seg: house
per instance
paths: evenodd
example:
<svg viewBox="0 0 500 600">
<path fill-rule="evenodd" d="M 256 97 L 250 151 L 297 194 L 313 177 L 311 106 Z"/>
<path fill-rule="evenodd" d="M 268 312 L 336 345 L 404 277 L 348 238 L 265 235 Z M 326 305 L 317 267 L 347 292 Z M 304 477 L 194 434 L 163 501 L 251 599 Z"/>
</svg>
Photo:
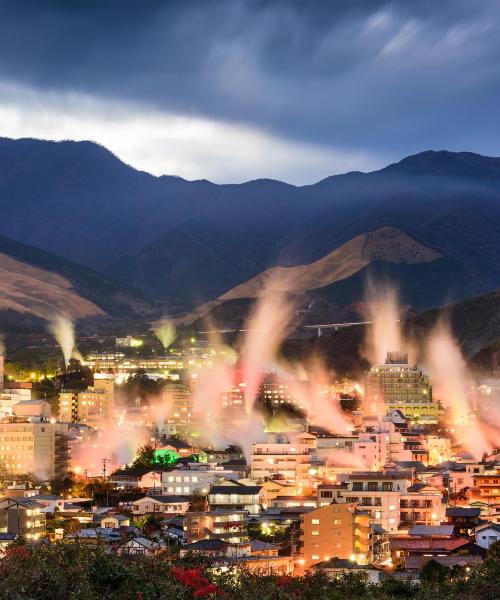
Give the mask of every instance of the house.
<svg viewBox="0 0 500 600">
<path fill-rule="evenodd" d="M 98 527 L 93 528 L 82 529 L 78 531 L 68 534 L 65 539 L 71 541 L 91 545 L 98 545 L 103 544 L 112 546 L 119 544 L 122 540 L 122 535 L 118 529 L 114 529 Z"/>
<path fill-rule="evenodd" d="M 220 484 L 224 484 L 226 480 L 232 478 L 236 479 L 239 474 L 235 472 L 225 471 L 221 468 L 214 468 L 210 469 L 205 465 L 196 464 L 196 467 L 189 465 L 183 468 L 177 468 L 167 472 L 162 472 L 161 485 L 161 494 L 169 494 L 190 495 L 197 493 L 206 495 L 212 485 Z"/>
<path fill-rule="evenodd" d="M 415 556 L 420 556 L 432 557 L 437 556 L 472 555 L 485 556 L 486 550 L 478 545 L 464 538 L 456 538 L 448 537 L 444 538 L 428 537 L 427 538 L 414 536 L 414 537 L 407 536 L 395 537 L 390 538 L 392 561 L 396 567 L 404 567 L 408 558 Z"/>
<path fill-rule="evenodd" d="M 210 510 L 216 510 L 220 509 L 229 510 L 245 510 L 252 514 L 258 514 L 265 503 L 265 494 L 260 486 L 236 485 L 213 485 L 210 489 L 208 496 L 208 501 Z"/>
<path fill-rule="evenodd" d="M 151 495 L 135 500 L 132 504 L 132 509 L 134 516 L 138 515 L 155 514 L 182 514 L 188 511 L 190 503 L 189 498 L 184 496 L 168 495 L 161 495 L 155 496 Z"/>
<path fill-rule="evenodd" d="M 473 555 L 431 556 L 422 555 L 420 556 L 413 556 L 407 557 L 404 564 L 407 571 L 413 571 L 420 572 L 423 567 L 431 560 L 433 560 L 444 566 L 451 568 L 456 566 L 464 568 L 480 564 L 483 560 L 483 556 L 479 555 Z"/>
<path fill-rule="evenodd" d="M 122 555 L 155 555 L 165 549 L 164 544 L 152 541 L 142 537 L 136 537 L 119 546 L 117 550 L 117 554 Z"/>
<path fill-rule="evenodd" d="M 109 481 L 114 484 L 117 488 L 126 489 L 161 490 L 161 481 L 163 469 L 151 469 L 151 467 L 138 467 L 134 468 L 120 469 L 116 471 L 110 476 Z"/>
<path fill-rule="evenodd" d="M 40 509 L 45 513 L 64 512 L 65 501 L 63 497 L 56 495 L 51 495 L 37 494 L 30 497 L 30 499 L 35 501 L 39 503 L 42 508 Z"/>
<path fill-rule="evenodd" d="M 2 498 L 0 501 L 0 533 L 12 533 L 30 540 L 37 540 L 45 534 L 45 530 L 46 520 L 40 504 L 30 498 Z"/>
<path fill-rule="evenodd" d="M 360 575 L 367 583 L 378 583 L 388 576 L 385 572 L 371 567 L 367 565 L 360 565 L 355 562 L 348 559 L 332 558 L 328 560 L 320 562 L 313 566 L 312 570 L 324 573 L 330 578 L 335 579 L 350 574 Z"/>
<path fill-rule="evenodd" d="M 101 519 L 100 524 L 101 528 L 118 529 L 121 527 L 127 527 L 130 525 L 130 521 L 129 517 L 119 514 L 114 515 L 109 515 Z"/>
<path fill-rule="evenodd" d="M 445 515 L 448 523 L 454 526 L 454 535 L 469 537 L 473 536 L 475 530 L 480 524 L 481 509 L 476 507 L 469 507 L 451 506 L 446 509 Z"/>
<path fill-rule="evenodd" d="M 16 539 L 17 535 L 14 533 L 0 533 L 0 557 L 4 555 L 5 551 L 10 544 Z"/>
<path fill-rule="evenodd" d="M 183 557 L 190 553 L 199 554 L 210 559 L 217 565 L 222 567 L 238 565 L 261 574 L 277 574 L 288 575 L 293 572 L 293 562 L 291 556 L 279 556 L 277 547 L 267 543 L 264 549 L 261 543 L 257 544 L 247 543 L 230 543 L 220 539 L 204 539 L 185 546 L 180 550 L 180 556 Z"/>
<path fill-rule="evenodd" d="M 243 545 L 231 543 L 223 540 L 215 538 L 216 539 L 202 539 L 195 542 L 186 544 L 181 550 L 180 553 L 181 559 L 187 555 L 185 554 L 193 553 L 200 554 L 208 558 L 233 556 L 237 555 L 239 549 L 243 550 Z"/>
<path fill-rule="evenodd" d="M 492 543 L 500 540 L 500 524 L 488 524 L 476 529 L 474 536 L 476 544 L 477 544 L 483 548 L 488 549 Z"/>
</svg>

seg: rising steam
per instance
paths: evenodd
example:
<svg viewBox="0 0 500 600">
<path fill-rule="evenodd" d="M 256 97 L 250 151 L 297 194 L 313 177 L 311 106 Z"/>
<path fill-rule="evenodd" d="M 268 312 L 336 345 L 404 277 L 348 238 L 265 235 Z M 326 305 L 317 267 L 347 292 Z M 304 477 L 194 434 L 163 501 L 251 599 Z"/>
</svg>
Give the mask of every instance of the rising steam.
<svg viewBox="0 0 500 600">
<path fill-rule="evenodd" d="M 247 414 L 251 414 L 256 397 L 266 369 L 275 358 L 280 344 L 289 326 L 293 313 L 294 306 L 286 297 L 284 293 L 279 291 L 269 285 L 262 293 L 247 322 L 246 328 L 247 332 L 243 347 L 243 365 L 246 385 L 245 396 L 245 406 Z"/>
<path fill-rule="evenodd" d="M 371 364 L 384 364 L 387 352 L 400 350 L 404 348 L 400 325 L 400 311 L 397 291 L 389 285 L 377 285 L 372 281 L 368 281 L 365 293 L 367 309 L 367 319 L 372 323 L 367 329 L 367 337 L 365 345 L 365 355 Z"/>
<path fill-rule="evenodd" d="M 430 367 L 436 395 L 449 412 L 451 421 L 449 424 L 459 442 L 479 460 L 485 453 L 491 451 L 492 447 L 484 433 L 483 427 L 480 422 L 475 423 L 470 397 L 471 381 L 465 361 L 447 323 L 441 321 L 431 333 L 427 342 L 427 360 Z"/>
<path fill-rule="evenodd" d="M 154 333 L 155 335 L 163 345 L 164 349 L 166 349 L 175 341 L 176 337 L 176 332 L 175 325 L 168 319 L 163 319 L 158 322 L 154 328 Z"/>
<path fill-rule="evenodd" d="M 74 328 L 73 323 L 69 317 L 59 314 L 54 316 L 53 316 L 49 322 L 48 329 L 54 336 L 62 351 L 64 359 L 65 365 L 67 367 L 71 358 L 75 355 L 78 357 L 80 356 L 76 348 L 75 341 Z"/>
</svg>

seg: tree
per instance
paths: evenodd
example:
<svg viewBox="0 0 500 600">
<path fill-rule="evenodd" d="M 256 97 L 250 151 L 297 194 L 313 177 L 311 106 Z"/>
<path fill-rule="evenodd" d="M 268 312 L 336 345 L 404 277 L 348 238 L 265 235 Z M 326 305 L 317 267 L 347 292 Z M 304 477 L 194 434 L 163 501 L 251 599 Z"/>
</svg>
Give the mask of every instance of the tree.
<svg viewBox="0 0 500 600">
<path fill-rule="evenodd" d="M 138 449 L 133 465 L 134 468 L 141 467 L 148 467 L 153 466 L 155 458 L 155 452 L 154 448 L 150 445 L 144 445 Z"/>
<path fill-rule="evenodd" d="M 90 368 L 83 365 L 77 359 L 71 359 L 65 371 L 55 376 L 54 379 L 57 390 L 65 389 L 84 390 L 93 385 L 94 382 L 93 373 Z"/>
</svg>

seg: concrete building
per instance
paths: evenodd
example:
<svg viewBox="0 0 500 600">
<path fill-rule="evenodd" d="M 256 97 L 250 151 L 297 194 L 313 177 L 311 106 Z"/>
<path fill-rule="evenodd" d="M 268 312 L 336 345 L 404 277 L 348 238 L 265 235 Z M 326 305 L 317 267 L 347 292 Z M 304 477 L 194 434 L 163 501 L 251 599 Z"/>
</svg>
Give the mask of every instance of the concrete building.
<svg viewBox="0 0 500 600">
<path fill-rule="evenodd" d="M 34 417 L 46 421 L 50 419 L 51 415 L 51 406 L 46 400 L 23 400 L 13 405 L 13 415 L 16 417 L 25 418 Z"/>
<path fill-rule="evenodd" d="M 500 468 L 494 468 L 482 473 L 474 474 L 473 477 L 475 487 L 477 491 L 479 499 L 489 505 L 496 505 L 500 504 Z"/>
<path fill-rule="evenodd" d="M 299 553 L 297 557 L 298 563 L 302 570 L 306 570 L 314 565 L 332 558 L 341 558 L 350 559 L 360 564 L 367 564 L 370 560 L 370 516 L 368 512 L 358 510 L 353 505 L 333 503 L 316 509 L 301 515 Z"/>
<path fill-rule="evenodd" d="M 55 472 L 55 428 L 53 423 L 11 419 L 0 423 L 0 474 L 7 476 L 26 474 L 31 474 L 35 477 L 44 480 L 52 479 Z"/>
<path fill-rule="evenodd" d="M 359 508 L 370 513 L 373 524 L 378 525 L 389 532 L 396 532 L 401 522 L 414 523 L 435 524 L 440 522 L 444 517 L 444 510 L 441 491 L 437 489 L 420 482 L 413 482 L 412 473 L 401 471 L 350 473 L 345 487 L 340 487 L 336 492 L 337 501 L 341 501 L 355 505 Z"/>
<path fill-rule="evenodd" d="M 251 460 L 251 478 L 255 481 L 262 481 L 280 476 L 287 482 L 299 485 L 307 486 L 310 481 L 309 470 L 312 465 L 312 461 L 317 445 L 316 437 L 308 433 L 302 433 L 291 436 L 287 435 L 270 435 L 271 441 L 267 443 L 253 444 Z"/>
<path fill-rule="evenodd" d="M 248 540 L 247 524 L 249 513 L 243 510 L 217 510 L 215 511 L 193 512 L 187 512 L 184 517 L 184 533 L 185 543 L 188 544 L 204 539 L 222 539 L 231 543 L 241 543 Z"/>
<path fill-rule="evenodd" d="M 0 501 L 0 532 L 5 533 L 13 533 L 28 540 L 38 540 L 45 532 L 45 515 L 42 511 L 39 503 L 29 498 L 2 498 Z"/>
<path fill-rule="evenodd" d="M 114 404 L 114 379 L 113 375 L 105 373 L 95 373 L 94 378 L 94 386 L 84 391 L 64 390 L 60 393 L 59 402 L 59 421 L 68 422 L 82 423 L 97 428 L 102 428 L 111 418 L 113 414 Z"/>
<path fill-rule="evenodd" d="M 265 494 L 260 486 L 234 485 L 229 484 L 227 485 L 215 485 L 211 487 L 208 496 L 208 501 L 210 510 L 243 510 L 247 511 L 251 514 L 258 514 L 265 501 Z"/>
<path fill-rule="evenodd" d="M 388 352 L 385 364 L 372 366 L 365 376 L 365 409 L 373 414 L 381 414 L 390 410 L 400 410 L 408 419 L 421 423 L 437 423 L 441 412 L 438 404 L 433 402 L 432 393 L 432 387 L 428 376 L 414 364 L 409 364 L 407 352 Z"/>
<path fill-rule="evenodd" d="M 13 415 L 13 407 L 18 403 L 22 401 L 28 401 L 32 399 L 32 382 L 8 382 L 0 393 L 0 418 L 9 417 Z"/>
<path fill-rule="evenodd" d="M 192 423 L 193 419 L 193 392 L 186 386 L 179 383 L 170 383 L 165 386 L 162 391 L 162 404 L 166 410 L 165 415 L 167 422 L 171 422 L 175 424 L 178 429 L 182 430 L 182 426 L 186 426 Z"/>
<path fill-rule="evenodd" d="M 161 476 L 161 489 L 163 494 L 176 494 L 191 495 L 194 493 L 207 494 L 211 486 L 224 483 L 228 479 L 234 479 L 239 475 L 235 472 L 232 472 L 221 469 L 212 469 L 208 470 L 196 469 L 174 469 L 174 470 L 163 472 Z"/>
</svg>

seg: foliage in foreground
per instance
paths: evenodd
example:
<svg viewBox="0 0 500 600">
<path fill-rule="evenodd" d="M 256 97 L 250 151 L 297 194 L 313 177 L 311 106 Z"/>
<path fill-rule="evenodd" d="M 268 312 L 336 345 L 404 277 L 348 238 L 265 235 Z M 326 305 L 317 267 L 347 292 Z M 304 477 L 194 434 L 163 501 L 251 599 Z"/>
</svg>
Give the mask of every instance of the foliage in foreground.
<svg viewBox="0 0 500 600">
<path fill-rule="evenodd" d="M 35 548 L 19 545 L 11 547 L 0 561 L 0 599 L 19 600 L 100 600 L 109 599 L 132 600 L 192 600 L 196 598 L 224 598 L 228 600 L 383 600 L 407 598 L 417 600 L 436 598 L 447 600 L 492 600 L 500 598 L 500 544 L 496 543 L 483 564 L 470 570 L 449 569 L 431 561 L 423 571 L 421 585 L 413 585 L 407 581 L 389 579 L 378 585 L 366 584 L 359 575 L 349 575 L 336 580 L 329 580 L 322 574 L 310 574 L 299 578 L 257 575 L 240 569 L 234 569 L 217 574 L 210 570 L 207 564 L 192 556 L 180 561 L 164 556 L 149 557 L 139 556 L 132 557 L 120 556 L 100 548 L 74 544 L 41 545 Z"/>
</svg>

